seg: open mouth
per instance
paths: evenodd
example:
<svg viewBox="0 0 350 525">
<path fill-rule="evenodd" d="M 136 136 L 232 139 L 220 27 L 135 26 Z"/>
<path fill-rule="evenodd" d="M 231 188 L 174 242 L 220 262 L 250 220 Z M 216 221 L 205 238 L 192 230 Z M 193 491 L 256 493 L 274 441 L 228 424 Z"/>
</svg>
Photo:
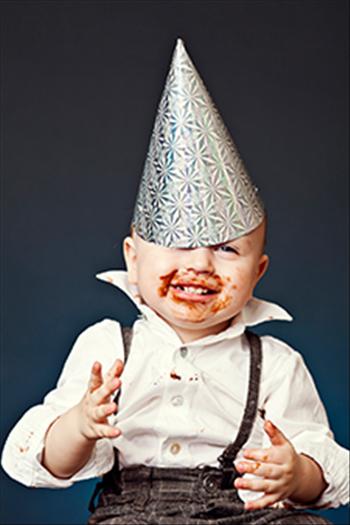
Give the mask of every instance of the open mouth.
<svg viewBox="0 0 350 525">
<path fill-rule="evenodd" d="M 217 275 L 195 275 L 191 271 L 192 275 L 185 271 L 181 270 L 176 270 L 160 277 L 162 284 L 157 291 L 161 297 L 165 297 L 169 291 L 173 300 L 192 302 L 206 302 L 211 300 L 221 293 L 223 285 L 221 278 Z"/>
<path fill-rule="evenodd" d="M 208 288 L 201 287 L 203 286 L 175 284 L 177 285 L 170 285 L 171 288 L 175 290 L 184 292 L 188 294 L 194 294 L 199 296 L 208 295 L 212 295 L 217 293 L 216 291 Z"/>
<path fill-rule="evenodd" d="M 197 283 L 199 282 L 175 282 L 170 284 L 169 289 L 171 290 L 173 298 L 183 301 L 198 302 L 204 303 L 213 299 L 218 294 L 220 290 L 217 288 L 212 287 L 203 282 Z"/>
</svg>

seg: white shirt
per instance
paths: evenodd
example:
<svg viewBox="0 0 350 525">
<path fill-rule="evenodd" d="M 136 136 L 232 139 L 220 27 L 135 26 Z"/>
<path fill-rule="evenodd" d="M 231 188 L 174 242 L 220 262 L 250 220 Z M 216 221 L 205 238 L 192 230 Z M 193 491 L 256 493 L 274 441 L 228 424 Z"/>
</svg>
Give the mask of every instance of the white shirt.
<svg viewBox="0 0 350 525">
<path fill-rule="evenodd" d="M 225 331 L 184 345 L 174 330 L 150 308 L 138 302 L 136 289 L 131 289 L 124 271 L 109 271 L 97 276 L 101 279 L 119 287 L 134 301 L 142 314 L 134 324 L 132 346 L 122 377 L 122 391 L 119 403 L 119 411 L 114 420 L 123 433 L 114 440 L 104 439 L 99 440 L 89 461 L 81 470 L 69 479 L 56 479 L 40 464 L 45 434 L 50 424 L 60 415 L 80 401 L 86 390 L 93 361 L 100 361 L 105 373 L 117 357 L 124 358 L 120 325 L 117 321 L 106 319 L 91 326 L 79 336 L 65 364 L 56 388 L 47 394 L 42 404 L 33 407 L 26 412 L 11 432 L 5 445 L 2 458 L 2 466 L 10 476 L 27 486 L 40 487 L 67 487 L 77 481 L 102 475 L 113 467 L 113 447 L 118 447 L 121 467 L 139 464 L 162 467 L 195 467 L 203 465 L 218 466 L 217 458 L 237 434 L 247 397 L 250 352 L 243 334 L 246 327 L 270 320 L 292 320 L 291 316 L 278 305 L 253 298 Z M 348 502 L 348 452 L 334 441 L 324 408 L 311 377 L 300 354 L 281 341 L 269 336 L 262 336 L 263 363 L 258 407 L 266 411 L 266 415 L 290 440 L 298 452 L 302 452 L 313 458 L 322 468 L 328 486 L 317 504 L 335 507 Z M 267 447 L 271 444 L 263 430 L 263 421 L 257 417 L 246 447 Z M 243 500 L 255 499 L 260 494 L 247 491 L 238 491 Z M 243 457 L 241 450 L 236 459 Z"/>
</svg>

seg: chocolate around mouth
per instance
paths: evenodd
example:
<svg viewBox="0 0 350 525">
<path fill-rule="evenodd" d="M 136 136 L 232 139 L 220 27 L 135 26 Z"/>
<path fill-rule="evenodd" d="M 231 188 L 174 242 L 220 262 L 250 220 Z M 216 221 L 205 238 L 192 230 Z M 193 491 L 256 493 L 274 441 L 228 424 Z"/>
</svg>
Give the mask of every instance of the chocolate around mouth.
<svg viewBox="0 0 350 525">
<path fill-rule="evenodd" d="M 188 293 L 193 293 L 199 295 L 212 295 L 218 293 L 218 290 L 213 289 L 208 287 L 192 283 L 176 283 L 174 284 L 170 284 L 169 288 L 171 288 Z"/>
<path fill-rule="evenodd" d="M 159 295 L 163 297 L 168 293 L 169 289 L 175 290 L 187 293 L 197 294 L 199 296 L 204 296 L 213 295 L 221 292 L 222 286 L 222 280 L 217 274 L 203 277 L 196 276 L 182 276 L 176 275 L 178 271 L 173 271 L 168 274 L 160 277 L 162 284 L 158 290 Z"/>
</svg>

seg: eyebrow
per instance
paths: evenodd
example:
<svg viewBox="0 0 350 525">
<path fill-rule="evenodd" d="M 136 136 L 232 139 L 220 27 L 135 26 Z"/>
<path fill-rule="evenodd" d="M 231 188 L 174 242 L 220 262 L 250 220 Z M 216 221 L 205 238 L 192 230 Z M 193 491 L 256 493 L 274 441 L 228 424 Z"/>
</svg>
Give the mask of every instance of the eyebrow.
<svg viewBox="0 0 350 525">
<path fill-rule="evenodd" d="M 240 242 L 242 244 L 241 240 L 242 242 L 243 240 L 243 244 L 249 243 L 248 239 L 244 239 L 246 238 L 243 236 L 242 237 L 224 242 L 213 245 L 214 248 L 236 243 L 236 244 Z"/>
</svg>

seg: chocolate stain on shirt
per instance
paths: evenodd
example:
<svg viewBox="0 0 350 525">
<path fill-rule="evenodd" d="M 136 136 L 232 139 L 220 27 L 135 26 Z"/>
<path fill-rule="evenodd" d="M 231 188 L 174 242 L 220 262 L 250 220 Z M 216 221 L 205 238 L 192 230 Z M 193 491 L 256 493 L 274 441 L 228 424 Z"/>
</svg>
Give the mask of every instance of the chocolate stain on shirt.
<svg viewBox="0 0 350 525">
<path fill-rule="evenodd" d="M 170 377 L 175 380 L 181 380 L 181 376 L 178 375 L 175 371 L 171 371 L 170 373 Z"/>
<path fill-rule="evenodd" d="M 266 413 L 265 409 L 261 408 L 258 408 L 258 412 L 260 417 L 264 420 L 265 420 L 265 413 Z"/>
</svg>

